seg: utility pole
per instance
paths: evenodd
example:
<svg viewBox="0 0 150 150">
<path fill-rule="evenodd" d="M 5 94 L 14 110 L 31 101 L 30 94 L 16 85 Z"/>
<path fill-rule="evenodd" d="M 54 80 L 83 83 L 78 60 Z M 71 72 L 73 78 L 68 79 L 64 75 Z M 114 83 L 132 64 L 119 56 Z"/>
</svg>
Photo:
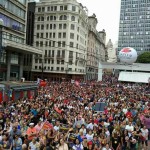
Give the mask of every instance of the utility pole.
<svg viewBox="0 0 150 150">
<path fill-rule="evenodd" d="M 2 35 L 3 31 L 2 33 L 3 24 L 3 20 L 1 18 L 0 21 L 0 70 L 2 68 L 1 65 L 2 61 L 1 63 L 1 59 L 3 54 L 3 42 L 2 37 L 3 39 Z"/>
</svg>

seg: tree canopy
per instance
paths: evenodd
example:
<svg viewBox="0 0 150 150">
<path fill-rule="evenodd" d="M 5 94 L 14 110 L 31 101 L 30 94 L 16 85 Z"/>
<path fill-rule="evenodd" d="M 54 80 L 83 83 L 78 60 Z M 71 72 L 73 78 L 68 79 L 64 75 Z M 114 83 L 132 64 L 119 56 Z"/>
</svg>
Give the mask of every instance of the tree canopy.
<svg viewBox="0 0 150 150">
<path fill-rule="evenodd" d="M 137 62 L 140 63 L 150 63 L 150 52 L 145 52 L 141 54 L 140 54 L 137 59 Z"/>
</svg>

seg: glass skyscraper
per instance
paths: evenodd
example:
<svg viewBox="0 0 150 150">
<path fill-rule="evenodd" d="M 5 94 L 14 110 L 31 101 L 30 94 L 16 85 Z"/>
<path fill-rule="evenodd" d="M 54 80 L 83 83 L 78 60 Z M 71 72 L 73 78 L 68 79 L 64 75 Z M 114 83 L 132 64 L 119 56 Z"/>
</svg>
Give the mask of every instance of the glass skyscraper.
<svg viewBox="0 0 150 150">
<path fill-rule="evenodd" d="M 121 0 L 120 20 L 119 31 L 118 47 L 118 51 L 125 47 L 131 47 L 137 50 L 138 53 L 140 53 L 144 51 L 150 51 L 150 0 Z"/>
</svg>

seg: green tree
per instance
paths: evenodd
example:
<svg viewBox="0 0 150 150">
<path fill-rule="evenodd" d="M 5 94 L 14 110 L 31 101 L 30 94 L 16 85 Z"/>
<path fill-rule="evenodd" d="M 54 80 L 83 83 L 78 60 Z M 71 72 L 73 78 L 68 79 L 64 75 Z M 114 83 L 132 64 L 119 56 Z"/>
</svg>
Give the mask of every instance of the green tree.
<svg viewBox="0 0 150 150">
<path fill-rule="evenodd" d="M 137 59 L 137 62 L 140 63 L 150 63 L 150 52 L 145 52 L 141 54 L 140 54 Z"/>
</svg>

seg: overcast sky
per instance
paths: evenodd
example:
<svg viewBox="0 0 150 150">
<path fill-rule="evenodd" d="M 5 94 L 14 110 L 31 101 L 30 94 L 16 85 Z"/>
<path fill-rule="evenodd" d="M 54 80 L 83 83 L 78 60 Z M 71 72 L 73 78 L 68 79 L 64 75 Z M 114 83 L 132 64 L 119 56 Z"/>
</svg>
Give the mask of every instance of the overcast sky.
<svg viewBox="0 0 150 150">
<path fill-rule="evenodd" d="M 88 8 L 89 14 L 90 15 L 92 15 L 94 13 L 96 14 L 98 21 L 97 30 L 100 31 L 104 29 L 105 29 L 106 33 L 107 42 L 110 39 L 112 39 L 113 44 L 114 43 L 117 41 L 118 41 L 119 22 L 120 10 L 120 6 L 121 0 L 76 0 L 81 3 Z M 40 0 L 35 0 L 38 1 Z"/>
<path fill-rule="evenodd" d="M 89 15 L 92 15 L 94 13 L 96 14 L 98 21 L 97 31 L 98 30 L 100 30 L 105 29 L 107 38 L 107 42 L 110 39 L 112 39 L 113 44 L 114 43 L 117 41 L 118 41 L 119 22 L 120 12 L 120 6 L 121 0 L 77 0 L 77 1 L 82 3 L 83 5 L 87 7 L 89 11 Z"/>
</svg>

